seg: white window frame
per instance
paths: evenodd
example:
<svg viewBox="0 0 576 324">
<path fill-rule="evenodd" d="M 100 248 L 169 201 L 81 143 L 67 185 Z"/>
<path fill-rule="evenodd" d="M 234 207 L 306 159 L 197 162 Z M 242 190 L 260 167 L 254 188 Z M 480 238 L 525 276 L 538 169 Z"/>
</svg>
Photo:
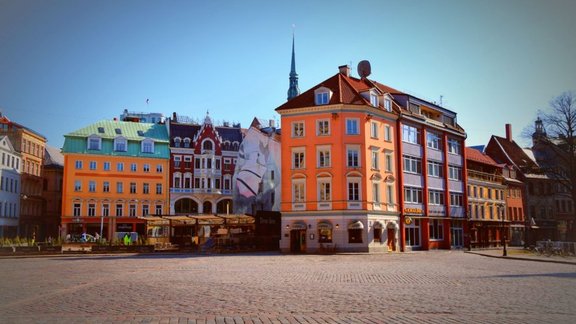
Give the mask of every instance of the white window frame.
<svg viewBox="0 0 576 324">
<path fill-rule="evenodd" d="M 294 138 L 301 138 L 305 136 L 305 125 L 304 121 L 295 121 L 291 123 L 291 136 Z"/>
<path fill-rule="evenodd" d="M 89 136 L 87 140 L 87 149 L 89 150 L 93 150 L 97 151 L 101 150 L 102 144 L 102 138 L 98 136 Z"/>
<path fill-rule="evenodd" d="M 126 138 L 124 137 L 119 136 L 114 139 L 114 151 L 119 152 L 127 152 L 128 150 L 128 142 Z"/>
<path fill-rule="evenodd" d="M 385 158 L 385 171 L 388 172 L 393 172 L 394 169 L 393 164 L 393 154 L 391 153 L 386 153 L 384 154 Z"/>
<path fill-rule="evenodd" d="M 306 196 L 306 184 L 305 179 L 292 179 L 292 203 L 301 203 L 305 202 Z"/>
<path fill-rule="evenodd" d="M 326 136 L 330 135 L 330 120 L 328 119 L 321 119 L 316 121 L 316 132 L 317 136 Z"/>
<path fill-rule="evenodd" d="M 348 178 L 347 176 L 347 200 L 350 201 L 358 202 L 362 200 L 361 179 L 360 177 L 349 176 Z M 354 191 L 351 197 L 351 189 Z M 350 186 L 354 187 L 356 188 L 350 188 L 352 187 Z"/>
<path fill-rule="evenodd" d="M 450 165 L 448 166 L 449 172 L 448 178 L 449 180 L 458 181 L 462 181 L 462 168 L 457 166 Z M 481 194 L 482 196 L 483 198 L 483 194 Z"/>
<path fill-rule="evenodd" d="M 427 132 L 426 137 L 427 147 L 433 149 L 437 150 L 441 150 L 442 148 L 442 138 L 437 134 L 433 132 Z"/>
<path fill-rule="evenodd" d="M 318 198 L 318 202 L 322 203 L 323 202 L 331 202 L 332 200 L 332 179 L 329 177 L 319 177 L 317 178 Z"/>
<path fill-rule="evenodd" d="M 374 170 L 379 170 L 379 151 L 378 149 L 374 149 L 372 150 L 371 151 L 371 169 Z"/>
<path fill-rule="evenodd" d="M 429 197 L 428 204 L 431 205 L 444 205 L 444 192 L 439 190 L 429 190 Z"/>
<path fill-rule="evenodd" d="M 463 198 L 463 194 L 461 193 L 454 192 L 450 192 L 450 206 L 455 207 L 462 207 L 464 199 Z"/>
<path fill-rule="evenodd" d="M 422 174 L 422 159 L 417 157 L 407 155 L 403 155 L 403 171 L 407 173 L 418 174 Z"/>
<path fill-rule="evenodd" d="M 454 139 L 448 139 L 448 153 L 452 154 L 459 155 L 461 154 L 460 143 L 458 140 Z"/>
<path fill-rule="evenodd" d="M 346 118 L 346 135 L 359 135 L 360 133 L 360 122 L 358 118 Z"/>
<path fill-rule="evenodd" d="M 443 176 L 443 164 L 435 161 L 428 161 L 427 164 L 428 170 L 427 168 L 428 174 L 428 175 L 432 177 L 442 178 Z"/>
<path fill-rule="evenodd" d="M 347 167 L 352 168 L 359 168 L 361 165 L 360 147 L 358 146 L 347 146 L 346 149 L 346 163 Z"/>
<path fill-rule="evenodd" d="M 402 141 L 404 142 L 421 145 L 420 144 L 420 129 L 416 127 L 407 124 L 403 124 L 402 127 Z"/>
<path fill-rule="evenodd" d="M 299 147 L 297 148 L 293 148 L 291 153 L 292 169 L 304 169 L 306 166 L 306 159 L 305 148 L 303 147 Z"/>
<path fill-rule="evenodd" d="M 392 127 L 390 125 L 386 124 L 384 126 L 384 141 L 389 142 L 393 141 L 392 140 Z"/>
<path fill-rule="evenodd" d="M 391 99 L 390 99 L 386 97 L 384 99 L 384 110 L 389 111 L 387 112 L 391 112 L 392 110 L 392 108 Z"/>
<path fill-rule="evenodd" d="M 154 152 L 154 140 L 150 139 L 143 139 L 141 143 L 141 151 L 142 153 L 153 154 Z"/>
<path fill-rule="evenodd" d="M 370 132 L 371 138 L 378 139 L 379 134 L 378 130 L 379 126 L 377 122 L 375 121 L 371 121 L 370 126 Z"/>
<path fill-rule="evenodd" d="M 423 201 L 422 192 L 422 188 L 416 187 L 411 187 L 405 186 L 404 189 L 404 202 L 407 203 L 414 203 L 421 204 Z"/>
<path fill-rule="evenodd" d="M 327 168 L 331 167 L 331 147 L 329 146 L 318 146 L 316 150 L 317 150 L 317 168 Z"/>
</svg>

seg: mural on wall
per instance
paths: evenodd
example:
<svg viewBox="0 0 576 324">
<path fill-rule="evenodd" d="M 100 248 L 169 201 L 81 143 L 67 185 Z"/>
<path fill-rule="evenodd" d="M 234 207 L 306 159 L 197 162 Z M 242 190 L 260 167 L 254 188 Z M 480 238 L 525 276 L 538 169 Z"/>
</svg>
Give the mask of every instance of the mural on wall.
<svg viewBox="0 0 576 324">
<path fill-rule="evenodd" d="M 269 132 L 264 131 L 252 126 L 248 130 L 240 146 L 233 180 L 234 182 L 234 213 L 239 214 L 255 214 L 257 210 L 270 211 L 280 211 L 280 143 L 275 139 L 276 135 L 275 129 L 266 129 L 271 131 Z"/>
</svg>

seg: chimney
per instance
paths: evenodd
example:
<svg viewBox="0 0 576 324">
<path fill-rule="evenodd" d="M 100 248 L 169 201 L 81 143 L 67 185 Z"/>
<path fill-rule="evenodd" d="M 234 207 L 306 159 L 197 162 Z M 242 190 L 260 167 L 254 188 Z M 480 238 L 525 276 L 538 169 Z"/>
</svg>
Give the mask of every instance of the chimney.
<svg viewBox="0 0 576 324">
<path fill-rule="evenodd" d="M 269 127 L 274 128 L 275 126 L 275 120 L 271 119 L 269 121 Z"/>
<path fill-rule="evenodd" d="M 506 133 L 506 138 L 508 141 L 512 142 L 512 128 L 511 124 L 507 124 L 505 125 Z"/>
<path fill-rule="evenodd" d="M 347 65 L 343 65 L 338 67 L 339 68 L 339 72 L 347 77 L 351 76 L 350 75 L 350 67 Z"/>
</svg>

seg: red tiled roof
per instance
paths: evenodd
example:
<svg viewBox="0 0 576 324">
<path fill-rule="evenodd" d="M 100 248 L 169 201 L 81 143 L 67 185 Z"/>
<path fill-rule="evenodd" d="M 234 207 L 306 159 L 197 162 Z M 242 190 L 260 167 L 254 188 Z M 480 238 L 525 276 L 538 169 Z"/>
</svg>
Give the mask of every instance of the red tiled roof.
<svg viewBox="0 0 576 324">
<path fill-rule="evenodd" d="M 389 93 L 402 93 L 394 89 L 373 81 L 365 79 L 359 79 L 351 77 L 348 77 L 341 73 L 337 73 L 337 74 L 322 82 L 296 97 L 288 101 L 276 109 L 276 111 L 306 107 L 315 106 L 314 91 L 321 87 L 329 88 L 333 93 L 331 98 L 329 104 L 341 104 L 364 105 L 369 105 L 370 103 L 360 95 L 360 93 L 369 89 L 376 87 L 380 89 L 381 91 Z"/>
<path fill-rule="evenodd" d="M 523 167 L 536 168 L 537 166 L 532 160 L 531 158 L 527 156 L 523 149 L 514 141 L 510 141 L 505 138 L 493 135 L 492 138 L 501 148 L 506 156 L 509 160 L 509 162 L 514 164 L 519 167 Z"/>
<path fill-rule="evenodd" d="M 489 165 L 497 166 L 498 165 L 492 158 L 476 149 L 470 148 L 471 147 L 467 147 L 465 148 L 466 152 L 466 158 L 469 160 Z"/>
</svg>

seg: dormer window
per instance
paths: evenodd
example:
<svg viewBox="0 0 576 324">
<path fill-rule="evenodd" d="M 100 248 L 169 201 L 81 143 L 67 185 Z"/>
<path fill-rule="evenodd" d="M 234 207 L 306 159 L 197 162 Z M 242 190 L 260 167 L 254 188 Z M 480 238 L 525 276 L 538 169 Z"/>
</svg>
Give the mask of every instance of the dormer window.
<svg viewBox="0 0 576 324">
<path fill-rule="evenodd" d="M 154 141 L 150 139 L 146 139 L 141 142 L 141 149 L 142 153 L 154 153 Z"/>
<path fill-rule="evenodd" d="M 203 151 L 212 151 L 213 149 L 213 145 L 212 141 L 208 140 L 207 140 L 205 141 L 204 141 L 202 145 Z"/>
<path fill-rule="evenodd" d="M 89 137 L 88 138 L 88 143 L 87 141 L 88 150 L 101 150 L 101 143 L 102 139 L 100 137 L 93 135 Z"/>
<path fill-rule="evenodd" d="M 174 146 L 178 148 L 179 147 L 181 146 L 181 138 L 177 137 L 175 138 L 174 139 Z"/>
<path fill-rule="evenodd" d="M 329 89 L 325 87 L 321 87 L 317 89 L 316 89 L 314 93 L 315 93 L 315 104 L 318 105 L 327 105 L 330 101 L 332 95 L 332 91 Z"/>
<path fill-rule="evenodd" d="M 118 137 L 114 139 L 114 150 L 118 152 L 126 152 L 127 150 L 127 141 L 125 138 L 121 137 Z"/>
<path fill-rule="evenodd" d="M 190 148 L 190 142 L 191 142 L 190 138 L 185 138 L 184 141 L 184 147 L 186 148 Z"/>
<path fill-rule="evenodd" d="M 391 102 L 391 100 L 389 98 L 385 97 L 384 100 L 384 109 L 387 111 L 392 111 Z"/>
<path fill-rule="evenodd" d="M 379 100 L 377 94 L 373 92 L 371 92 L 370 95 L 370 102 L 372 106 L 377 107 L 378 107 L 379 103 Z"/>
</svg>

